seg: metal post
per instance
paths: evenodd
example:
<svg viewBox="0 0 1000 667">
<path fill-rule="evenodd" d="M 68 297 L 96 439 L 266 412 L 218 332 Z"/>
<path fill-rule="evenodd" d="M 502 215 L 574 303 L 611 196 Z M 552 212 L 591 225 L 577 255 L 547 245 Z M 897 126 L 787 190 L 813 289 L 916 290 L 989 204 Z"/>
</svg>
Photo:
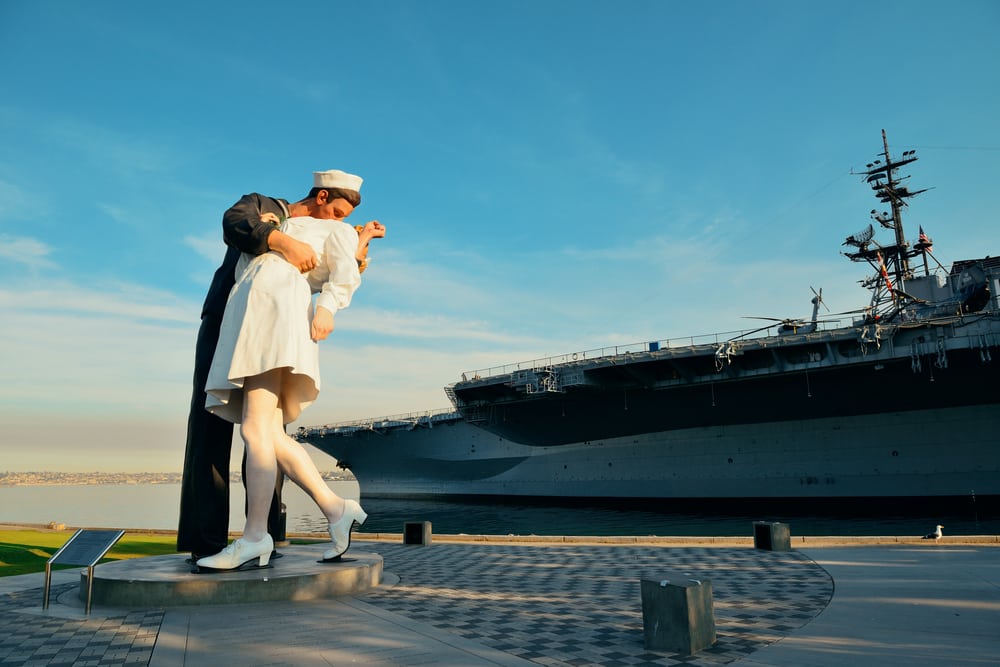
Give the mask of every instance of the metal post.
<svg viewBox="0 0 1000 667">
<path fill-rule="evenodd" d="M 45 564 L 45 576 L 43 596 L 43 610 L 47 609 L 49 605 L 49 600 L 51 581 L 51 560 Z"/>
<path fill-rule="evenodd" d="M 94 565 L 88 565 L 88 572 L 87 595 L 86 600 L 85 613 L 89 615 L 91 611 L 94 575 Z"/>
</svg>

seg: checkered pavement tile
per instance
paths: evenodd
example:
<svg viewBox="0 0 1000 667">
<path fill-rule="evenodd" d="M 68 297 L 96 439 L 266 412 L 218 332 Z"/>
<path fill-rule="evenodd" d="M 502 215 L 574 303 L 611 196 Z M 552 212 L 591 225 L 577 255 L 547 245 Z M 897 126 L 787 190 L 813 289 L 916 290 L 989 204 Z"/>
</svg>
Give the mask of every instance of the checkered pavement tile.
<svg viewBox="0 0 1000 667">
<path fill-rule="evenodd" d="M 715 665 L 733 662 L 801 627 L 826 607 L 832 597 L 833 583 L 825 571 L 800 553 L 742 549 L 700 548 L 675 549 L 658 546 L 570 546 L 437 544 L 425 547 L 387 544 L 378 547 L 385 560 L 385 571 L 400 577 L 398 585 L 376 589 L 363 598 L 366 602 L 542 665 L 560 666 Z M 665 571 L 712 581 L 717 643 L 693 656 L 645 651 L 639 581 L 644 578 L 661 579 Z"/>
<path fill-rule="evenodd" d="M 536 663 L 552 667 L 595 665 L 606 667 L 634 667 L 640 665 L 717 665 L 733 662 L 803 626 L 829 604 L 834 584 L 823 569 L 799 553 L 717 548 L 672 548 L 664 546 L 563 546 L 480 544 L 436 544 L 425 547 L 380 543 L 372 548 L 385 558 L 385 571 L 400 578 L 398 585 L 378 587 L 363 598 L 365 602 Z M 164 615 L 163 610 L 124 612 L 113 616 L 79 619 L 11 612 L 41 605 L 42 588 L 0 595 L 0 667 L 148 665 Z M 666 572 L 712 581 L 717 643 L 693 656 L 646 651 L 643 646 L 640 579 L 661 579 Z M 78 587 L 76 583 L 52 587 L 50 600 Z"/>
<path fill-rule="evenodd" d="M 22 667 L 41 665 L 52 667 L 102 667 L 108 665 L 147 665 L 151 658 L 155 642 L 163 617 L 163 611 L 124 612 L 118 616 L 89 618 L 80 620 L 15 613 L 10 613 L 19 608 L 40 606 L 43 598 L 43 588 L 36 588 L 0 596 L 0 664 L 4 667 Z M 78 584 L 65 584 L 51 588 L 50 601 L 67 591 L 80 588 Z"/>
</svg>

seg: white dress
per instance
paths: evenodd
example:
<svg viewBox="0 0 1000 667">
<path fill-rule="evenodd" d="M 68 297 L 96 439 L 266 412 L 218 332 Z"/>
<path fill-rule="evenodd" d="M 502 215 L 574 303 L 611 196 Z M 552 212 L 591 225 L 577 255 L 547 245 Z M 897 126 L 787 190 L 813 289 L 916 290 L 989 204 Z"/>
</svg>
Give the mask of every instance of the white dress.
<svg viewBox="0 0 1000 667">
<path fill-rule="evenodd" d="M 355 255 L 359 236 L 353 227 L 342 221 L 297 217 L 287 219 L 280 227 L 281 231 L 313 247 L 318 259 L 317 266 L 307 274 L 302 274 L 278 253 L 272 251 L 255 257 L 244 254 L 237 265 L 236 282 L 229 295 L 206 387 L 206 409 L 231 423 L 241 423 L 243 414 L 244 379 L 278 368 L 288 368 L 291 372 L 285 378 L 281 400 L 286 424 L 296 419 L 303 409 L 315 401 L 320 389 L 318 343 L 311 339 L 310 331 L 313 312 L 312 295 L 317 293 L 316 306 L 324 306 L 333 314 L 349 305 L 354 292 L 361 283 Z"/>
</svg>

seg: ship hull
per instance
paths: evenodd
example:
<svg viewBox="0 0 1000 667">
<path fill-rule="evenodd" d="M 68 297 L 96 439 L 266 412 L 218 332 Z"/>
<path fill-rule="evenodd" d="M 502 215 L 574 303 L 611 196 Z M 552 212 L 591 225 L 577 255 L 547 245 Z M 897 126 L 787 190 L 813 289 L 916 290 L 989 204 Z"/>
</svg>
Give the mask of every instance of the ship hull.
<svg viewBox="0 0 1000 667">
<path fill-rule="evenodd" d="M 982 497 L 1000 495 L 1000 449 L 995 444 L 998 414 L 997 405 L 904 411 L 891 413 L 689 428 L 541 447 L 517 443 L 461 420 L 423 430 L 360 431 L 350 436 L 310 436 L 306 440 L 340 461 L 356 475 L 363 495 L 378 497 L 502 496 L 694 499 L 754 498 Z"/>
</svg>

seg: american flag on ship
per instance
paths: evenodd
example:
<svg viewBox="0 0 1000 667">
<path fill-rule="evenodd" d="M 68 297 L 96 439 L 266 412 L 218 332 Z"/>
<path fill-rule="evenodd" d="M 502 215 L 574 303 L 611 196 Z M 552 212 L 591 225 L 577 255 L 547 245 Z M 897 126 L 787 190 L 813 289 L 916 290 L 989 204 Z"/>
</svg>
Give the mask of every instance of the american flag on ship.
<svg viewBox="0 0 1000 667">
<path fill-rule="evenodd" d="M 920 225 L 919 230 L 918 243 L 923 244 L 927 244 L 925 249 L 929 252 L 933 252 L 933 248 L 931 244 L 931 240 L 927 237 Z"/>
</svg>

